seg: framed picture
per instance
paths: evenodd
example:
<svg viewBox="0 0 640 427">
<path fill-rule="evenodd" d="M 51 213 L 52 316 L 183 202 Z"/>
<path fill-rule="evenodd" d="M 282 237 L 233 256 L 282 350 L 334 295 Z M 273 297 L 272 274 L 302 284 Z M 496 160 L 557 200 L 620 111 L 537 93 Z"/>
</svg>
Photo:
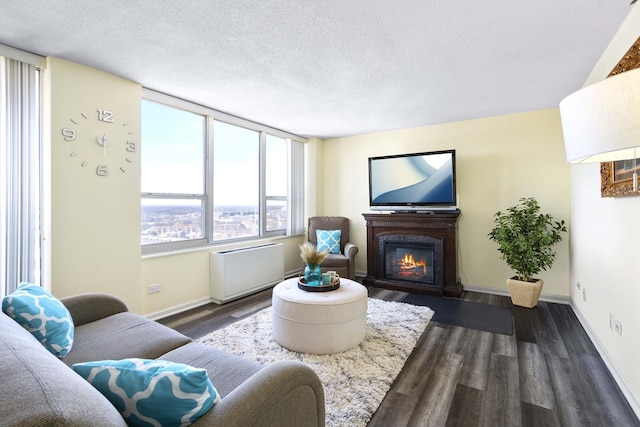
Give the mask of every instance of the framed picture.
<svg viewBox="0 0 640 427">
<path fill-rule="evenodd" d="M 634 161 L 633 159 L 601 163 L 601 197 L 615 197 L 640 194 L 633 191 L 633 175 L 634 171 L 640 173 L 640 158 Z"/>
<path fill-rule="evenodd" d="M 637 173 L 640 166 L 640 159 L 632 159 L 628 160 L 614 161 L 612 168 L 612 179 L 614 183 L 621 183 L 627 181 L 631 181 L 633 178 L 633 173 L 636 172 Z"/>
</svg>

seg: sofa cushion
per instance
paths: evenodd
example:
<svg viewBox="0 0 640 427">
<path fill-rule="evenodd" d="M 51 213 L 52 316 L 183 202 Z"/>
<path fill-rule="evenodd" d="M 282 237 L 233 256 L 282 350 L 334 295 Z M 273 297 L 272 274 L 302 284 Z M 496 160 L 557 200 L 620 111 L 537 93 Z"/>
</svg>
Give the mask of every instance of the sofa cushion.
<svg viewBox="0 0 640 427">
<path fill-rule="evenodd" d="M 120 414 L 100 393 L 42 346 L 33 336 L 5 314 L 0 313 L 0 407 L 0 418 L 2 426 L 79 426 L 83 425 L 100 426 L 127 426 Z"/>
<path fill-rule="evenodd" d="M 137 358 L 154 359 L 165 353 L 192 341 L 191 339 L 166 326 L 131 312 L 122 312 L 76 327 L 76 337 L 73 349 L 63 361 L 69 366 L 78 363 L 100 360 L 116 360 L 130 358 Z"/>
<path fill-rule="evenodd" d="M 2 311 L 12 318 L 27 330 L 53 354 L 58 357 L 64 358 L 72 348 L 74 337 L 74 325 L 70 313 L 63 304 L 40 286 L 22 282 L 17 290 L 2 299 Z"/>
<path fill-rule="evenodd" d="M 208 411 L 219 401 L 219 397 L 204 369 L 198 369 L 182 364 L 159 360 L 135 359 L 107 360 L 74 364 L 72 368 L 103 394 L 118 410 L 129 425 L 136 426 L 163 425 L 187 425 L 198 419 Z"/>
<path fill-rule="evenodd" d="M 234 355 L 212 347 L 193 342 L 189 344 L 176 349 L 160 357 L 160 359 L 175 362 L 206 369 L 222 398 L 226 396 L 237 387 L 264 367 L 260 363 L 254 362 L 242 357 Z"/>
<path fill-rule="evenodd" d="M 317 248 L 318 251 L 322 251 L 326 250 L 331 254 L 340 254 L 341 252 L 340 246 L 341 234 L 341 230 L 316 230 Z"/>
</svg>

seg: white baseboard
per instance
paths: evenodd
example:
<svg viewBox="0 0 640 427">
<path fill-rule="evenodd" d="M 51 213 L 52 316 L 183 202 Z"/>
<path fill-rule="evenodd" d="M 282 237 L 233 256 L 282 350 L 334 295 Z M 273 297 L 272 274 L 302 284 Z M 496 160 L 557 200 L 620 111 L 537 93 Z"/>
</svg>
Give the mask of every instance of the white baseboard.
<svg viewBox="0 0 640 427">
<path fill-rule="evenodd" d="M 501 289 L 477 286 L 473 285 L 464 284 L 462 288 L 466 291 L 476 292 L 489 294 L 505 296 L 510 296 L 507 289 Z M 544 293 L 540 295 L 539 300 L 547 302 L 557 303 L 566 305 L 570 305 L 570 297 L 566 296 L 550 294 L 544 294 Z M 366 277 L 366 272 L 360 272 L 356 271 L 356 276 L 360 278 Z"/>
<path fill-rule="evenodd" d="M 640 403 L 632 392 L 625 379 L 616 366 L 606 349 L 606 348 L 599 340 L 586 319 L 572 299 L 570 305 L 578 320 L 579 321 L 597 350 L 626 399 L 637 417 L 640 418 Z"/>
<path fill-rule="evenodd" d="M 152 320 L 157 320 L 189 310 L 195 308 L 211 303 L 212 299 L 209 297 L 204 297 L 204 298 L 175 306 L 162 310 L 147 314 L 146 317 Z"/>
<path fill-rule="evenodd" d="M 464 284 L 463 287 L 465 291 L 477 292 L 482 293 L 498 295 L 505 296 L 509 296 L 509 293 L 507 289 L 500 289 L 484 287 Z M 550 294 L 544 294 L 544 293 L 540 295 L 539 300 L 549 302 L 567 305 L 571 304 L 570 303 L 570 297 L 566 296 Z"/>
<path fill-rule="evenodd" d="M 157 320 L 189 310 L 195 308 L 211 303 L 221 304 L 221 301 L 216 301 L 210 297 L 206 297 L 186 303 L 178 305 L 162 310 L 150 313 L 144 316 L 152 320 Z M 284 278 L 297 277 L 303 270 L 294 270 L 285 273 Z M 253 293 L 259 292 L 273 286 L 272 284 L 258 290 L 252 291 L 242 295 L 235 296 L 233 299 L 236 299 L 250 295 Z M 223 302 L 230 302 L 232 299 L 230 299 Z"/>
<path fill-rule="evenodd" d="M 301 269 L 296 269 L 285 272 L 284 277 L 286 279 L 300 276 L 303 272 L 303 268 L 299 268 Z"/>
</svg>

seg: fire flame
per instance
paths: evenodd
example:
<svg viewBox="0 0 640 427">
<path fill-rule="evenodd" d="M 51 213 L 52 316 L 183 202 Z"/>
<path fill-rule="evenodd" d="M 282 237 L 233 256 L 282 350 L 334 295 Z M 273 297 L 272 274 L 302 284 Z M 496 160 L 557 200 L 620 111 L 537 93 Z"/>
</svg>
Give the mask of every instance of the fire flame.
<svg viewBox="0 0 640 427">
<path fill-rule="evenodd" d="M 427 266 L 425 261 L 416 261 L 411 253 L 407 253 L 400 261 L 400 269 L 412 269 L 421 268 L 426 275 Z"/>
</svg>

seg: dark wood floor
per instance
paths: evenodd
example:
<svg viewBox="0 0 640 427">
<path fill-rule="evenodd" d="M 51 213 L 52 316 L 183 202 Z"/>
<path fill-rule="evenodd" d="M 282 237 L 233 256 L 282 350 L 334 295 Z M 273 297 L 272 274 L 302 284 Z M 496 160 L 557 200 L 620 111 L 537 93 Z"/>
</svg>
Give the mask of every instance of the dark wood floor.
<svg viewBox="0 0 640 427">
<path fill-rule="evenodd" d="M 513 307 L 514 335 L 508 336 L 430 322 L 400 374 L 370 422 L 368 426 L 510 426 L 640 426 L 639 422 L 583 329 L 569 306 L 541 302 L 533 309 Z M 193 338 L 198 338 L 271 305 L 271 289 L 221 306 L 210 304 L 160 321 Z M 509 297 L 465 292 L 462 299 L 490 304 L 512 306 Z M 369 297 L 402 302 L 407 293 L 370 288 Z"/>
</svg>

